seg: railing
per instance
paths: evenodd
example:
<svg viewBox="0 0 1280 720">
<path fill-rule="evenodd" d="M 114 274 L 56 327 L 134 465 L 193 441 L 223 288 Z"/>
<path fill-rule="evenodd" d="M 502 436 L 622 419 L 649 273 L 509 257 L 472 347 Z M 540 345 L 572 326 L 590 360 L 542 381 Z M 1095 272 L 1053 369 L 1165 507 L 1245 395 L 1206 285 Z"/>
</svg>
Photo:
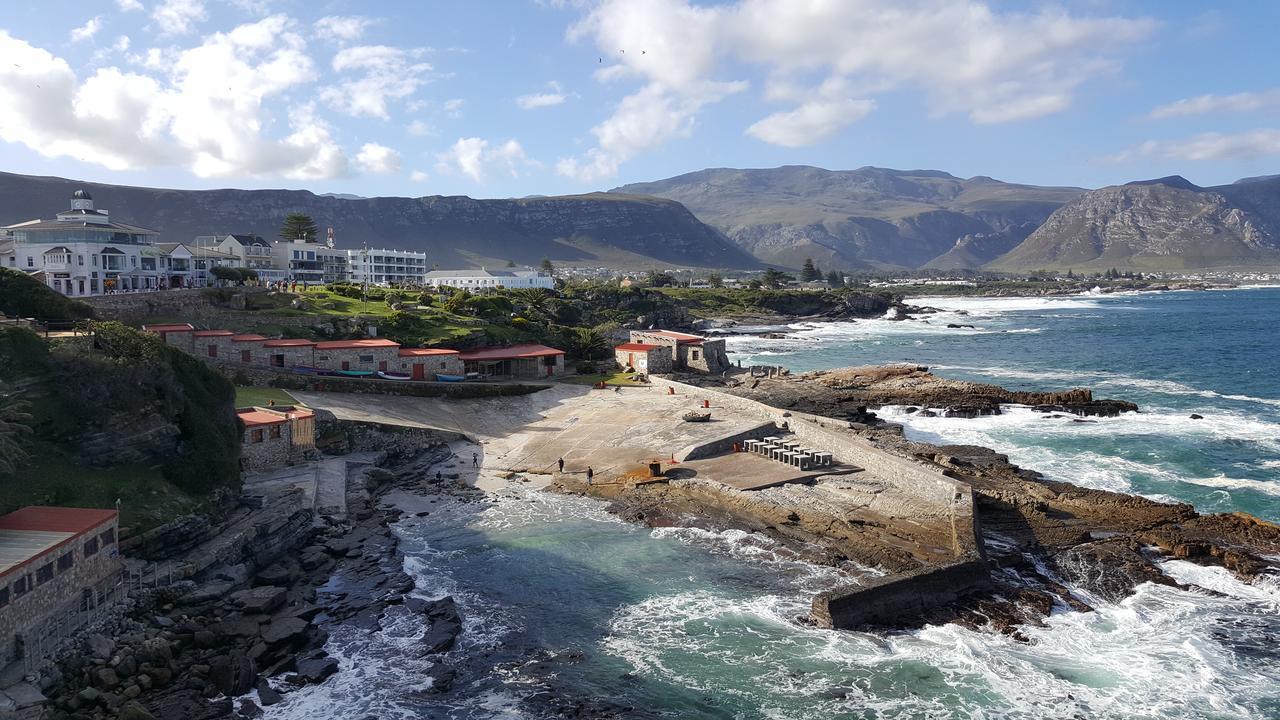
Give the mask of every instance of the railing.
<svg viewBox="0 0 1280 720">
<path fill-rule="evenodd" d="M 48 657 L 56 652 L 60 644 L 79 635 L 83 628 L 98 619 L 113 606 L 124 600 L 127 589 L 123 581 L 123 575 L 113 573 L 79 595 L 68 599 L 51 610 L 44 618 L 17 635 L 17 652 L 27 673 L 32 672 Z"/>
</svg>

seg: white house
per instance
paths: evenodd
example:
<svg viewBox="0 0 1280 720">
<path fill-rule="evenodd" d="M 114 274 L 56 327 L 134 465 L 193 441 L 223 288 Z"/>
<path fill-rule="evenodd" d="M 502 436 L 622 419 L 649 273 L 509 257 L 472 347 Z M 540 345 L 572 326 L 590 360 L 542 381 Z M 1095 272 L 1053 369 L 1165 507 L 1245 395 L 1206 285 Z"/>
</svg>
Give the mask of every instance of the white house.
<svg viewBox="0 0 1280 720">
<path fill-rule="evenodd" d="M 354 283 L 386 286 L 393 285 L 426 285 L 427 265 L 426 253 L 405 250 L 385 249 L 349 249 L 345 251 L 350 268 L 350 280 Z"/>
<path fill-rule="evenodd" d="M 89 193 L 78 189 L 72 196 L 70 210 L 59 212 L 53 220 L 36 219 L 0 228 L 0 261 L 7 267 L 29 273 L 59 292 L 73 296 L 97 295 L 119 290 L 145 290 L 158 288 L 163 274 L 160 268 L 163 251 L 156 247 L 159 233 L 154 230 L 112 221 L 106 210 L 96 209 Z"/>
<path fill-rule="evenodd" d="M 273 265 L 285 272 L 285 279 L 313 284 L 318 284 L 347 281 L 350 276 L 347 251 L 311 241 L 297 240 L 293 241 L 276 241 L 273 246 Z"/>
<path fill-rule="evenodd" d="M 476 292 L 488 291 L 497 289 L 536 288 L 554 289 L 554 279 L 547 273 L 535 270 L 507 270 L 495 271 L 482 268 L 476 270 L 436 270 L 426 273 L 426 283 L 436 288 L 446 286 Z"/>
</svg>

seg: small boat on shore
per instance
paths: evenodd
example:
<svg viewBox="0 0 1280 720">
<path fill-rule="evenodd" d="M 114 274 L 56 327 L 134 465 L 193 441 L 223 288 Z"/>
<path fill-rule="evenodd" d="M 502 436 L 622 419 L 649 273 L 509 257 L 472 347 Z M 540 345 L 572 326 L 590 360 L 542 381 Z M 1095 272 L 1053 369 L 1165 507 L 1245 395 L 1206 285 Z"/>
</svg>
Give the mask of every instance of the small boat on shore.
<svg viewBox="0 0 1280 720">
<path fill-rule="evenodd" d="M 685 422 L 707 422 L 711 420 L 711 412 L 701 413 L 694 411 L 688 411 L 682 417 Z"/>
<path fill-rule="evenodd" d="M 374 371 L 348 370 L 339 370 L 334 372 L 338 375 L 348 377 L 370 377 L 374 375 Z"/>
<path fill-rule="evenodd" d="M 466 376 L 453 375 L 441 374 L 437 373 L 435 377 L 438 382 L 462 382 L 466 380 Z"/>
<path fill-rule="evenodd" d="M 379 371 L 375 374 L 380 378 L 388 380 L 407 381 L 412 379 L 410 375 L 389 373 L 387 372 Z"/>
</svg>

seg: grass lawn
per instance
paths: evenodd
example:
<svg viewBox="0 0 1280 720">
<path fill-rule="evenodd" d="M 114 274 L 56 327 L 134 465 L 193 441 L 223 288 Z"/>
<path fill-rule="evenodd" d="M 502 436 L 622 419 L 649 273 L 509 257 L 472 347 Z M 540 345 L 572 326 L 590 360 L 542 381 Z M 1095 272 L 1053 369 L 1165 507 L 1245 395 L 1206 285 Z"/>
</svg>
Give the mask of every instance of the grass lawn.
<svg viewBox="0 0 1280 720">
<path fill-rule="evenodd" d="M 569 376 L 560 381 L 568 383 L 586 385 L 594 385 L 602 381 L 608 386 L 647 386 L 647 383 L 634 381 L 635 373 L 618 372 L 611 374 L 594 374 Z"/>
<path fill-rule="evenodd" d="M 298 402 L 283 389 L 268 387 L 250 387 L 236 386 L 236 407 L 259 406 L 268 406 L 273 399 L 277 405 L 294 405 Z"/>
<path fill-rule="evenodd" d="M 36 504 L 113 509 L 118 498 L 121 502 L 121 524 L 141 531 L 157 526 L 191 511 L 199 505 L 199 501 L 166 481 L 158 469 L 143 465 L 121 466 L 105 469 L 80 466 L 52 445 L 38 442 L 32 450 L 33 463 L 20 470 L 16 477 L 0 483 L 0 513 L 6 513 L 24 506 Z"/>
</svg>

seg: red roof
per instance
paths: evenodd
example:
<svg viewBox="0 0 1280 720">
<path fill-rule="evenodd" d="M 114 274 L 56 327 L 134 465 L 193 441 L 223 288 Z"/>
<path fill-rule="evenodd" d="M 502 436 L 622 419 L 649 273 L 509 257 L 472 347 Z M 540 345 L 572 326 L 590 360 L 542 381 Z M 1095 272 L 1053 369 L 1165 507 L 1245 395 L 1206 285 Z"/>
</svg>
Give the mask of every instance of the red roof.
<svg viewBox="0 0 1280 720">
<path fill-rule="evenodd" d="M 661 348 L 663 346 L 651 344 L 639 343 L 633 343 L 629 342 L 615 346 L 615 350 L 647 352 Z"/>
<path fill-rule="evenodd" d="M 465 361 L 494 360 L 500 360 L 530 358 L 559 355 L 563 355 L 565 351 L 537 344 L 522 344 L 507 347 L 479 349 L 460 353 L 461 359 Z"/>
<path fill-rule="evenodd" d="M 288 417 L 280 413 L 269 412 L 255 408 L 237 409 L 237 415 L 246 427 L 253 427 L 280 424 L 287 423 Z"/>
<path fill-rule="evenodd" d="M 241 335 L 236 335 L 232 337 L 232 342 L 249 342 L 264 341 L 268 339 L 264 336 L 255 334 L 243 334 Z"/>
<path fill-rule="evenodd" d="M 264 341 L 264 347 L 283 347 L 306 346 L 316 346 L 315 342 L 303 339 L 276 339 Z"/>
<path fill-rule="evenodd" d="M 198 337 L 209 337 L 232 336 L 235 334 L 231 331 L 227 330 L 205 330 L 193 332 L 193 336 Z"/>
<path fill-rule="evenodd" d="M 459 355 L 459 351 L 450 349 L 440 348 L 401 348 L 398 356 L 405 357 L 433 356 L 442 355 Z"/>
<path fill-rule="evenodd" d="M 677 340 L 678 343 L 699 343 L 705 339 L 700 336 L 672 331 L 649 331 L 648 334 L 665 337 Z"/>
<path fill-rule="evenodd" d="M 379 339 L 362 339 L 318 342 L 315 347 L 319 350 L 375 348 L 398 348 L 400 344 L 390 340 L 378 338 Z"/>
<path fill-rule="evenodd" d="M 143 325 L 143 330 L 162 334 L 170 332 L 185 332 L 195 330 L 193 325 L 186 323 L 176 323 L 172 324 L 165 324 Z"/>
<path fill-rule="evenodd" d="M 41 506 L 29 506 L 0 517 L 0 530 L 83 533 L 115 518 L 118 513 L 114 510 Z"/>
</svg>

